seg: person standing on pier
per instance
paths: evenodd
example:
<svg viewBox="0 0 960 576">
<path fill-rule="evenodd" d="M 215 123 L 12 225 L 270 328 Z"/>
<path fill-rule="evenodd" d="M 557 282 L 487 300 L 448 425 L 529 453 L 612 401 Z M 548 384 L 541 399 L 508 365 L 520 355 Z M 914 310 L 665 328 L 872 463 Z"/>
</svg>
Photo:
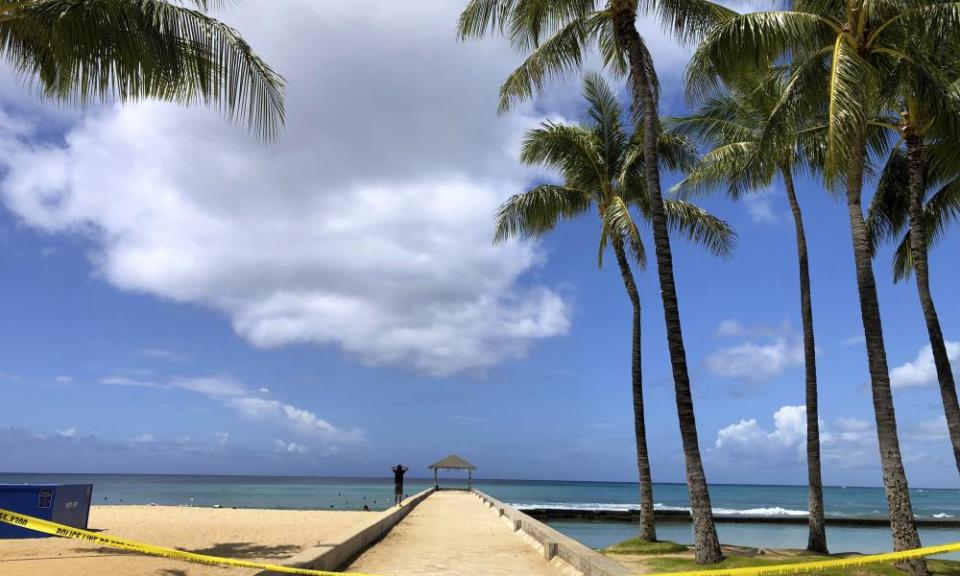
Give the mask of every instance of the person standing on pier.
<svg viewBox="0 0 960 576">
<path fill-rule="evenodd" d="M 392 468 L 394 475 L 394 490 L 395 504 L 400 505 L 403 498 L 403 481 L 404 475 L 408 470 L 408 468 L 400 464 Z"/>
</svg>

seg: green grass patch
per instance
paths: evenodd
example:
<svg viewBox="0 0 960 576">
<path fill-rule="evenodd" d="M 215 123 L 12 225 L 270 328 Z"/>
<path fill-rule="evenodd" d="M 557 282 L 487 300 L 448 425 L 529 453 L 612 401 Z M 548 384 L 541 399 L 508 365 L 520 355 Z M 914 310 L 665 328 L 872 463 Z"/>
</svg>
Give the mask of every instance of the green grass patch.
<svg viewBox="0 0 960 576">
<path fill-rule="evenodd" d="M 756 557 L 736 556 L 729 556 L 721 563 L 707 566 L 699 565 L 692 558 L 652 558 L 647 562 L 653 572 L 673 572 L 759 566 L 771 566 L 781 564 L 787 564 L 822 561 L 831 558 L 823 556 L 807 556 L 785 557 L 774 559 Z M 903 576 L 904 572 L 898 570 L 890 564 L 877 564 L 875 565 L 833 569 L 815 572 L 818 574 L 828 576 Z M 932 574 L 947 576 L 960 576 L 960 562 L 954 561 L 931 560 L 927 563 Z"/>
<path fill-rule="evenodd" d="M 674 542 L 668 541 L 647 542 L 637 538 L 632 538 L 609 547 L 603 551 L 606 552 L 624 554 L 632 554 L 655 555 L 677 553 L 682 553 L 688 551 L 688 547 Z"/>
</svg>

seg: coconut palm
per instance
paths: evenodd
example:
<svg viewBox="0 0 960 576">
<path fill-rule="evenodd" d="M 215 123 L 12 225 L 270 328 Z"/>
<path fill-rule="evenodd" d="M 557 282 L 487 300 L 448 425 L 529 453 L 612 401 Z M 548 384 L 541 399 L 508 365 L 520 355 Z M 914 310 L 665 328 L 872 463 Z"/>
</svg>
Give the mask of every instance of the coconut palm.
<svg viewBox="0 0 960 576">
<path fill-rule="evenodd" d="M 599 264 L 608 245 L 612 246 L 633 311 L 632 350 L 632 389 L 641 508 L 640 537 L 648 541 L 656 541 L 651 474 L 645 432 L 641 360 L 641 302 L 630 263 L 643 267 L 645 250 L 630 209 L 635 207 L 646 222 L 650 220 L 650 203 L 643 176 L 645 160 L 641 134 L 626 134 L 622 124 L 622 110 L 613 91 L 599 75 L 589 74 L 585 77 L 583 95 L 588 105 L 589 124 L 571 125 L 547 122 L 527 133 L 522 146 L 521 163 L 555 169 L 562 177 L 562 184 L 541 184 L 511 198 L 502 205 L 497 215 L 495 241 L 504 241 L 515 236 L 538 237 L 551 231 L 563 220 L 581 218 L 595 208 L 601 224 Z M 727 224 L 693 205 L 679 200 L 668 200 L 665 204 L 668 222 L 672 229 L 720 254 L 727 254 L 734 244 L 735 234 Z M 694 153 L 683 139 L 661 134 L 659 160 L 671 168 L 691 165 Z"/>
<path fill-rule="evenodd" d="M 506 34 L 516 49 L 529 54 L 523 64 L 507 78 L 501 89 L 500 110 L 506 110 L 517 101 L 529 98 L 541 90 L 547 80 L 573 73 L 580 69 L 586 50 L 596 43 L 606 65 L 616 72 L 627 75 L 633 98 L 632 109 L 642 128 L 645 161 L 644 174 L 646 191 L 650 198 L 650 213 L 668 344 L 675 387 L 677 410 L 686 465 L 686 475 L 694 528 L 696 561 L 700 563 L 719 562 L 723 557 L 715 529 L 708 487 L 701 458 L 675 282 L 666 208 L 661 194 L 658 154 L 660 127 L 658 106 L 659 86 L 652 58 L 635 24 L 639 0 L 470 0 L 460 18 L 458 29 L 461 38 L 478 37 L 488 33 Z M 658 0 L 641 3 L 644 11 L 656 15 L 666 27 L 681 40 L 689 40 L 704 33 L 717 22 L 732 16 L 734 12 L 706 0 Z"/>
<path fill-rule="evenodd" d="M 18 71 L 24 80 L 38 88 L 44 97 L 81 106 L 96 101 L 158 99 L 186 105 L 200 103 L 216 106 L 229 120 L 243 122 L 254 134 L 269 139 L 275 137 L 283 122 L 283 79 L 258 57 L 238 32 L 204 13 L 225 3 L 217 0 L 0 0 L 0 54 Z"/>
<path fill-rule="evenodd" d="M 748 193 L 767 189 L 778 176 L 783 183 L 794 221 L 800 285 L 800 305 L 804 341 L 807 444 L 809 533 L 807 549 L 813 552 L 827 553 L 820 453 L 816 359 L 808 254 L 803 219 L 794 181 L 794 172 L 805 167 L 801 132 L 785 138 L 779 146 L 761 146 L 761 136 L 786 87 L 785 69 L 775 69 L 766 74 L 749 78 L 706 100 L 693 115 L 666 120 L 671 132 L 699 138 L 712 147 L 690 173 L 675 187 L 675 191 L 684 195 L 721 187 L 735 200 Z"/>
<path fill-rule="evenodd" d="M 882 241 L 896 241 L 897 245 L 893 259 L 893 273 L 895 281 L 907 280 L 915 270 L 918 293 L 925 320 L 941 393 L 942 402 L 957 466 L 960 470 L 960 413 L 955 382 L 938 316 L 931 291 L 929 278 L 928 249 L 938 242 L 951 222 L 960 218 L 960 174 L 953 164 L 957 139 L 938 139 L 923 145 L 918 145 L 915 139 L 924 137 L 915 133 L 903 140 L 910 150 L 898 147 L 891 152 L 879 180 L 876 193 L 869 206 L 867 224 L 874 247 Z M 917 166 L 917 155 L 922 166 Z"/>
<path fill-rule="evenodd" d="M 823 144 L 824 173 L 830 185 L 841 189 L 846 197 L 883 474 L 894 545 L 898 551 L 920 546 L 901 455 L 875 279 L 871 263 L 871 246 L 862 206 L 863 181 L 870 162 L 871 119 L 881 115 L 889 101 L 883 85 L 897 65 L 909 67 L 912 74 L 928 79 L 934 76 L 914 38 L 955 38 L 960 29 L 960 3 L 923 0 L 886 0 L 880 3 L 867 0 L 794 0 L 791 10 L 747 14 L 724 21 L 711 31 L 693 56 L 688 71 L 688 89 L 695 94 L 709 94 L 722 81 L 746 77 L 781 59 L 791 58 L 794 68 L 786 89 L 760 142 L 774 142 L 806 115 L 823 111 L 826 115 L 825 140 Z M 911 561 L 904 564 L 913 574 L 926 574 L 925 561 Z"/>
</svg>

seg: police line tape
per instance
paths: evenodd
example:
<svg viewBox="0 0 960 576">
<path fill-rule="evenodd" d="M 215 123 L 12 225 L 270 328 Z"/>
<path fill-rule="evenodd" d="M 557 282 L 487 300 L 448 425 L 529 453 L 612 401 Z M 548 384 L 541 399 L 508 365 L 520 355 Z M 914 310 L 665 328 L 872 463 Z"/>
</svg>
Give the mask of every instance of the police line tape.
<svg viewBox="0 0 960 576">
<path fill-rule="evenodd" d="M 95 543 L 107 547 L 210 566 L 228 566 L 257 569 L 280 573 L 314 576 L 374 576 L 369 574 L 322 571 L 203 555 L 175 549 L 161 547 L 88 531 L 5 510 L 0 508 L 0 522 L 55 536 Z M 813 562 L 721 569 L 712 569 L 654 574 L 644 576 L 774 576 L 813 573 L 836 568 L 859 567 L 884 563 L 891 563 L 954 552 L 960 552 L 960 542 L 901 551 Z"/>
<path fill-rule="evenodd" d="M 373 576 L 366 574 L 323 571 L 210 556 L 169 548 L 161 547 L 93 532 L 72 527 L 6 510 L 0 508 L 0 522 L 26 529 L 55 536 L 89 542 L 112 548 L 153 556 L 183 561 L 210 566 L 228 566 L 257 569 L 280 573 L 310 576 Z"/>
<path fill-rule="evenodd" d="M 655 574 L 645 576 L 768 576 L 791 575 L 813 573 L 836 568 L 844 568 L 859 567 L 877 564 L 898 562 L 952 552 L 960 552 L 960 542 L 926 547 L 903 551 L 811 562 L 722 569 L 713 569 Z"/>
</svg>

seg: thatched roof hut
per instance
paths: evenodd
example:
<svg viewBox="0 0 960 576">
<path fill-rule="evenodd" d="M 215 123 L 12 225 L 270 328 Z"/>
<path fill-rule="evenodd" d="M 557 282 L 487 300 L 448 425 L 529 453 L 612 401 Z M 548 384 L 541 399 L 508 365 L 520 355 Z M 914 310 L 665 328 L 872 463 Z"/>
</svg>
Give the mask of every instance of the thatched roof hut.
<svg viewBox="0 0 960 576">
<path fill-rule="evenodd" d="M 434 487 L 439 489 L 438 480 L 438 471 L 442 469 L 467 470 L 468 474 L 468 488 L 472 488 L 472 473 L 477 467 L 457 455 L 450 455 L 429 466 L 434 472 Z"/>
</svg>

